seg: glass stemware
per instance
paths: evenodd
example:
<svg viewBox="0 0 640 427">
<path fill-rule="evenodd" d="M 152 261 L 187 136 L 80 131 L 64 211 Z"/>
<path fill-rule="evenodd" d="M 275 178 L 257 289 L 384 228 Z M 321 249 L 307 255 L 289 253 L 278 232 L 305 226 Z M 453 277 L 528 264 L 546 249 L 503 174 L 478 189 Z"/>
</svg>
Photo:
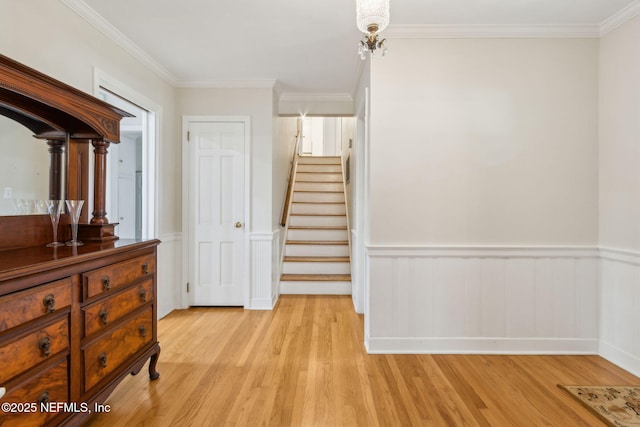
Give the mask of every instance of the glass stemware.
<svg viewBox="0 0 640 427">
<path fill-rule="evenodd" d="M 66 204 L 69 211 L 71 222 L 72 240 L 66 243 L 67 246 L 80 246 L 84 244 L 78 241 L 77 238 L 78 224 L 81 211 L 84 201 L 82 200 L 66 200 Z"/>
<path fill-rule="evenodd" d="M 53 241 L 45 246 L 50 247 L 64 246 L 65 244 L 57 240 L 59 219 L 64 204 L 62 200 L 47 200 L 46 203 L 47 208 L 47 212 L 50 216 L 51 221 L 53 229 Z"/>
</svg>

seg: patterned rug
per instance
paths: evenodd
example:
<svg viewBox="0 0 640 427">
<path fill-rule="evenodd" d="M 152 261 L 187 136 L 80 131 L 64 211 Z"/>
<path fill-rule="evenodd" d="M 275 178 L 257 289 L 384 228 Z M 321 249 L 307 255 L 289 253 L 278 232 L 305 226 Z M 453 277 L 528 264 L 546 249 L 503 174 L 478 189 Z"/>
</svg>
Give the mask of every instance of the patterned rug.
<svg viewBox="0 0 640 427">
<path fill-rule="evenodd" d="M 635 427 L 640 426 L 640 387 L 614 386 L 571 386 L 557 385 L 567 392 L 596 414 L 609 425 L 620 427 Z"/>
</svg>

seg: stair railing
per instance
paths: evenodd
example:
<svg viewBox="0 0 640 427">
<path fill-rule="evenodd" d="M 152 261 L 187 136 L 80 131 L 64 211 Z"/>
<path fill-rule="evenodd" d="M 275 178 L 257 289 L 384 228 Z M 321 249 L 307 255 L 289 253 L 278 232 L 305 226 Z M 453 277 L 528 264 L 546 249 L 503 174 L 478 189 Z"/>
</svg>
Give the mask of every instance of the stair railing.
<svg viewBox="0 0 640 427">
<path fill-rule="evenodd" d="M 299 150 L 302 137 L 302 133 L 298 132 L 296 136 L 296 141 L 294 147 L 291 164 L 289 177 L 283 209 L 282 217 L 280 222 L 283 227 L 285 226 L 288 218 L 291 202 L 293 191 L 293 187 L 295 175 L 296 170 L 299 156 Z"/>
</svg>

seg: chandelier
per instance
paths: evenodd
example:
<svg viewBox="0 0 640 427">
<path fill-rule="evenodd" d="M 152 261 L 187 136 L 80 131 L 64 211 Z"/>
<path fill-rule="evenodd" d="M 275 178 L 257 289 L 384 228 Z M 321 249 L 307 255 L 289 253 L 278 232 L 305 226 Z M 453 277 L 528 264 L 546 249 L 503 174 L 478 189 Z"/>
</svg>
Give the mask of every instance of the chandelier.
<svg viewBox="0 0 640 427">
<path fill-rule="evenodd" d="M 382 56 L 386 54 L 385 39 L 380 40 L 378 33 L 384 30 L 389 25 L 389 0 L 356 0 L 356 12 L 357 26 L 360 31 L 364 33 L 363 39 L 359 43 L 359 48 L 358 52 L 362 60 L 366 59 L 367 50 L 373 56 L 375 49 L 382 49 Z"/>
</svg>

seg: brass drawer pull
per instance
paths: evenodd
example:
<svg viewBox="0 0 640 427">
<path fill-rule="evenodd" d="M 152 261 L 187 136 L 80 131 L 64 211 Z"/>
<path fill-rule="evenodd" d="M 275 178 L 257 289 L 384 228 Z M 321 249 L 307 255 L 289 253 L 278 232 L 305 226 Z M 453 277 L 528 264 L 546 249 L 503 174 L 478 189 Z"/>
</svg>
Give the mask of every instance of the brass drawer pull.
<svg viewBox="0 0 640 427">
<path fill-rule="evenodd" d="M 143 274 L 149 274 L 149 269 L 148 262 L 147 264 L 146 262 L 142 264 L 142 270 Z"/>
<path fill-rule="evenodd" d="M 146 338 L 147 332 L 146 327 L 144 325 L 140 325 L 139 328 L 139 332 L 142 338 Z"/>
<path fill-rule="evenodd" d="M 142 289 L 140 289 L 139 295 L 142 302 L 145 303 L 147 300 L 147 296 L 146 291 L 143 287 Z"/>
<path fill-rule="evenodd" d="M 50 355 L 51 349 L 51 343 L 49 337 L 44 337 L 39 340 L 39 348 L 42 352 L 43 356 L 47 357 Z"/>
<path fill-rule="evenodd" d="M 37 400 L 39 404 L 39 406 L 43 404 L 47 404 L 49 403 L 51 399 L 48 391 L 46 390 L 45 389 L 39 396 Z"/>
<path fill-rule="evenodd" d="M 107 356 L 105 352 L 101 352 L 103 353 L 100 353 L 98 358 L 100 365 L 104 368 L 106 368 L 107 364 Z"/>
<path fill-rule="evenodd" d="M 48 313 L 54 312 L 55 310 L 55 297 L 53 294 L 49 294 L 45 296 L 43 300 L 43 304 L 46 308 Z"/>
<path fill-rule="evenodd" d="M 108 322 L 108 313 L 105 309 L 101 309 L 99 312 L 99 316 L 101 320 L 103 325 L 106 325 Z"/>
<path fill-rule="evenodd" d="M 103 290 L 106 291 L 110 290 L 111 289 L 110 280 L 109 276 L 106 276 L 102 278 Z"/>
</svg>

